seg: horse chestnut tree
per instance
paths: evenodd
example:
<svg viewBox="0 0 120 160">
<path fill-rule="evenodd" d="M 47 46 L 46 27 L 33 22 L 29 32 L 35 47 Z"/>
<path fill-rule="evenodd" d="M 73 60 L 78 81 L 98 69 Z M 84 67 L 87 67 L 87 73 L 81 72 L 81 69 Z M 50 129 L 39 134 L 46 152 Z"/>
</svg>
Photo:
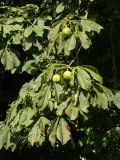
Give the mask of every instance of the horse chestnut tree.
<svg viewBox="0 0 120 160">
<path fill-rule="evenodd" d="M 90 60 L 94 61 L 95 57 L 85 60 L 88 55 L 93 56 L 93 51 L 97 42 L 94 42 L 94 47 L 91 47 L 94 40 L 93 36 L 102 32 L 103 27 L 95 21 L 99 18 L 92 12 L 89 14 L 91 6 L 97 3 L 97 1 L 72 0 L 66 1 L 47 0 L 45 1 L 38 2 L 39 5 L 29 4 L 19 7 L 19 5 L 13 7 L 7 6 L 1 7 L 0 22 L 0 37 L 1 41 L 0 54 L 1 69 L 0 73 L 3 78 L 6 74 L 23 76 L 22 75 L 26 74 L 28 78 L 21 80 L 20 86 L 15 96 L 8 101 L 9 107 L 6 114 L 6 117 L 2 123 L 0 121 L 0 148 L 10 149 L 14 150 L 26 146 L 32 147 L 33 146 L 50 148 L 51 153 L 59 151 L 63 153 L 67 153 L 65 159 L 80 159 L 81 156 L 89 159 L 94 155 L 99 159 L 97 155 L 106 151 L 110 143 L 116 145 L 116 150 L 119 146 L 118 140 L 119 130 L 119 120 L 114 118 L 118 117 L 120 102 L 120 92 L 115 90 L 110 89 L 104 86 L 103 79 L 94 66 L 89 65 Z M 109 18 L 107 25 L 112 20 Z M 118 9 L 113 13 L 117 14 Z M 112 34 L 110 41 L 111 42 L 113 38 Z M 18 82 L 14 83 L 15 87 Z M 110 137 L 115 134 L 114 138 Z M 95 36 L 96 40 L 99 37 Z M 106 53 L 108 53 L 109 46 Z M 11 96 L 11 90 L 9 96 Z"/>
</svg>

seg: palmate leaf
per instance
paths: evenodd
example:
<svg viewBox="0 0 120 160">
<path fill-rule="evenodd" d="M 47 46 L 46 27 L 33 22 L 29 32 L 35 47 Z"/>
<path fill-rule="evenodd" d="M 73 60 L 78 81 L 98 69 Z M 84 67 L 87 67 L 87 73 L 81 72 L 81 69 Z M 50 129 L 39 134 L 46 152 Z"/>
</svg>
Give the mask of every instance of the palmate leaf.
<svg viewBox="0 0 120 160">
<path fill-rule="evenodd" d="M 68 123 L 64 120 L 66 119 L 61 118 L 58 125 L 57 130 L 57 138 L 61 143 L 61 144 L 65 145 L 71 138 L 71 134 L 70 129 Z"/>
<path fill-rule="evenodd" d="M 18 58 L 15 53 L 10 50 L 5 49 L 3 53 L 2 54 L 1 58 L 1 62 L 4 66 L 6 70 L 11 70 L 18 67 L 20 64 L 20 62 Z"/>
<path fill-rule="evenodd" d="M 46 125 L 49 125 L 49 120 L 47 118 L 43 117 L 41 117 L 34 125 L 30 131 L 28 135 L 28 141 L 32 146 L 35 145 L 40 145 L 38 146 L 42 145 L 45 140 L 45 129 Z"/>
</svg>

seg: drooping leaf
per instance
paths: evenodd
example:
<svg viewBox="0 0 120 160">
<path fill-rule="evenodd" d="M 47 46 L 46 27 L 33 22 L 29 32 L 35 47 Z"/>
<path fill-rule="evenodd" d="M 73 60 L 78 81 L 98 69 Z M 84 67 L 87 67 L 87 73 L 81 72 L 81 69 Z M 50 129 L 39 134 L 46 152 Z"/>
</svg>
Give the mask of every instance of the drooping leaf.
<svg viewBox="0 0 120 160">
<path fill-rule="evenodd" d="M 81 45 L 84 49 L 88 49 L 92 43 L 91 42 L 91 41 L 85 32 L 83 31 L 84 32 L 79 32 L 78 34 L 81 44 Z"/>
<path fill-rule="evenodd" d="M 79 108 L 80 112 L 82 112 L 87 113 L 88 111 L 88 109 L 90 105 L 88 99 L 89 98 L 88 93 L 86 93 L 83 91 L 81 91 L 79 97 Z"/>
<path fill-rule="evenodd" d="M 104 108 L 102 109 L 107 109 L 108 107 L 108 99 L 106 95 L 103 91 L 101 87 L 97 85 L 93 86 L 95 87 L 96 96 L 95 97 L 95 101 L 96 101 L 98 106 Z M 100 88 L 99 89 L 99 87 L 100 87 Z"/>
<path fill-rule="evenodd" d="M 69 126 L 67 122 L 62 118 L 61 118 L 58 125 L 57 130 L 57 137 L 60 142 L 64 145 L 71 139 L 71 134 Z"/>
<path fill-rule="evenodd" d="M 63 86 L 59 84 L 55 83 L 54 86 L 54 90 L 56 99 L 58 102 L 62 99 L 61 98 L 63 91 Z"/>
<path fill-rule="evenodd" d="M 59 120 L 59 118 L 58 118 L 54 120 L 50 127 L 49 132 L 49 139 L 50 143 L 54 146 L 56 142 L 57 136 L 56 138 L 56 133 Z"/>
<path fill-rule="evenodd" d="M 85 65 L 83 65 L 83 68 L 90 74 L 92 78 L 101 83 L 103 82 L 103 79 L 102 78 L 98 73 L 97 69 L 91 66 Z"/>
</svg>

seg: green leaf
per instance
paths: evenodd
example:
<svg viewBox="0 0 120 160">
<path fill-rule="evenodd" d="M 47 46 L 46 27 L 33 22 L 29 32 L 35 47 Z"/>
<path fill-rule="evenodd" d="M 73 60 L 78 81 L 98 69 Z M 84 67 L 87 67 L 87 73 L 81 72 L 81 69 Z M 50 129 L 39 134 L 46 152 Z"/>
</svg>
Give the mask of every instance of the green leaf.
<svg viewBox="0 0 120 160">
<path fill-rule="evenodd" d="M 14 29 L 12 27 L 14 26 L 11 25 L 5 25 L 4 24 L 3 29 L 4 34 L 8 34 Z"/>
<path fill-rule="evenodd" d="M 64 101 L 66 102 L 61 102 L 60 105 L 57 106 L 57 111 L 56 112 L 57 116 L 61 116 L 62 115 L 64 111 L 67 107 L 69 100 Z"/>
<path fill-rule="evenodd" d="M 59 85 L 61 84 L 54 83 L 54 88 L 55 96 L 57 101 L 60 102 L 63 91 L 63 86 Z"/>
<path fill-rule="evenodd" d="M 65 111 L 65 112 L 70 119 L 71 120 L 75 120 L 78 116 L 78 108 L 74 106 L 75 105 L 71 102 Z"/>
<path fill-rule="evenodd" d="M 10 134 L 10 130 L 8 126 L 7 125 L 3 125 L 0 129 L 0 149 L 4 147 L 7 149 L 11 147 L 10 136 L 11 138 Z"/>
<path fill-rule="evenodd" d="M 27 73 L 32 75 L 36 74 L 37 70 L 36 63 L 35 65 L 35 60 L 29 60 L 29 62 L 28 60 L 22 68 L 22 72 L 26 71 Z"/>
<path fill-rule="evenodd" d="M 7 50 L 7 48 L 3 53 L 1 57 L 1 62 L 4 66 L 6 70 L 10 70 L 16 68 L 20 65 L 20 62 L 18 58 L 15 53 L 14 54 L 11 50 Z"/>
<path fill-rule="evenodd" d="M 86 90 L 89 90 L 91 88 L 92 84 L 91 83 L 91 79 L 88 73 L 83 69 L 79 67 L 77 67 L 77 77 L 78 83 L 80 86 L 82 88 Z"/>
<path fill-rule="evenodd" d="M 118 109 L 120 109 L 120 91 L 116 91 L 113 95 L 112 98 L 113 102 Z"/>
<path fill-rule="evenodd" d="M 56 41 L 58 37 L 59 32 L 61 24 L 62 23 L 58 23 L 56 26 L 51 29 L 48 35 L 49 44 L 48 47 L 48 53 L 50 53 L 53 49 Z"/>
<path fill-rule="evenodd" d="M 25 27 L 24 33 L 24 37 L 28 38 L 31 34 L 33 32 L 33 28 L 34 27 L 30 26 L 26 28 Z"/>
<path fill-rule="evenodd" d="M 33 46 L 37 47 L 40 52 L 42 50 L 42 46 L 37 40 L 34 44 L 33 42 Z"/>
<path fill-rule="evenodd" d="M 45 28 L 44 23 L 45 23 L 44 20 L 39 19 L 38 22 L 38 24 L 36 25 L 34 25 L 33 29 L 34 31 L 37 35 L 38 36 L 42 37 L 44 32 L 44 26 Z"/>
<path fill-rule="evenodd" d="M 12 35 L 13 43 L 14 44 L 21 44 L 21 41 L 23 37 L 21 36 L 23 35 L 17 34 L 13 36 Z"/>
<path fill-rule="evenodd" d="M 22 30 L 22 26 L 18 24 L 14 25 L 13 25 L 12 29 L 15 31 L 18 30 Z"/>
<path fill-rule="evenodd" d="M 60 13 L 63 12 L 64 8 L 64 7 L 63 3 L 61 3 L 57 6 L 56 11 L 56 13 Z"/>
<path fill-rule="evenodd" d="M 31 124 L 32 124 L 33 120 L 34 119 L 32 119 L 35 114 L 36 114 L 36 110 L 34 107 L 33 109 L 29 107 L 28 107 L 24 109 L 23 110 L 21 113 L 19 120 L 19 125 L 21 125 L 27 127 Z"/>
<path fill-rule="evenodd" d="M 104 108 L 102 109 L 107 109 L 108 107 L 108 99 L 106 95 L 103 91 L 101 87 L 100 89 L 100 86 L 95 85 L 94 88 L 95 86 L 96 97 L 95 95 L 95 100 L 98 106 Z"/>
<path fill-rule="evenodd" d="M 64 145 L 71 139 L 71 134 L 70 129 L 67 122 L 62 118 L 61 118 L 58 125 L 57 130 L 57 137 L 60 142 Z"/>
<path fill-rule="evenodd" d="M 51 28 L 51 29 L 48 35 L 48 39 L 52 42 L 57 38 L 59 30 L 60 30 L 61 23 L 58 23 L 55 27 Z"/>
<path fill-rule="evenodd" d="M 83 28 L 83 29 L 86 33 L 87 30 L 87 32 L 94 31 L 98 33 L 99 33 L 102 28 L 103 30 L 103 27 L 96 23 L 92 21 L 88 20 L 81 20 L 81 24 Z"/>
<path fill-rule="evenodd" d="M 83 91 L 81 91 L 79 97 L 79 108 L 80 112 L 88 113 L 86 112 L 88 112 L 88 108 L 90 105 L 88 99 L 88 93 L 87 93 Z"/>
<path fill-rule="evenodd" d="M 103 79 L 102 78 L 98 73 L 97 69 L 91 66 L 87 65 L 83 65 L 83 69 L 85 70 L 90 74 L 92 78 L 101 83 L 103 82 Z"/>
<path fill-rule="evenodd" d="M 28 39 L 27 38 L 24 42 L 23 40 L 23 45 L 24 49 L 23 47 L 24 51 L 25 51 L 29 50 L 32 46 L 32 42 Z"/>
<path fill-rule="evenodd" d="M 38 106 L 40 110 L 44 110 L 47 106 L 49 103 L 50 98 L 51 100 L 51 86 L 47 85 L 49 86 L 47 86 L 44 88 L 43 89 L 40 94 L 39 103 L 38 101 Z"/>
<path fill-rule="evenodd" d="M 70 55 L 70 50 L 71 52 L 74 48 L 75 50 L 76 44 L 76 39 L 74 35 L 73 35 L 66 41 L 64 49 L 65 55 Z"/>
<path fill-rule="evenodd" d="M 81 45 L 84 49 L 88 49 L 92 43 L 91 41 L 85 32 L 79 32 L 78 34 L 81 44 Z"/>
<path fill-rule="evenodd" d="M 24 18 L 22 17 L 16 17 L 15 20 L 17 22 L 23 22 L 24 20 Z"/>
</svg>

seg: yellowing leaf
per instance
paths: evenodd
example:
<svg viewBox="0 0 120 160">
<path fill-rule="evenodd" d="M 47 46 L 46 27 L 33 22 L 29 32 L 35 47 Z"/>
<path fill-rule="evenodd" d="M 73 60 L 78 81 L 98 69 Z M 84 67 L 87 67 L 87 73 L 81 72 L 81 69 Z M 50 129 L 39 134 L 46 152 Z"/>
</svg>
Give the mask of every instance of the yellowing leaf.
<svg viewBox="0 0 120 160">
<path fill-rule="evenodd" d="M 42 145 L 45 140 L 45 129 L 46 125 L 49 125 L 49 120 L 47 118 L 43 117 L 41 117 L 33 127 L 30 131 L 28 135 L 28 140 L 29 142 L 32 146 L 36 144 L 41 145 Z"/>
<path fill-rule="evenodd" d="M 59 122 L 59 124 L 57 128 L 57 137 L 60 142 L 64 145 L 71 139 L 71 134 L 70 129 L 67 122 L 62 118 L 61 118 Z"/>
<path fill-rule="evenodd" d="M 75 120 L 78 116 L 78 108 L 73 105 L 75 104 L 71 103 L 70 103 L 66 110 L 65 111 L 65 112 L 70 119 L 71 120 Z"/>
<path fill-rule="evenodd" d="M 56 137 L 57 139 L 56 134 L 57 128 L 59 120 L 58 118 L 57 120 L 55 119 L 51 125 L 49 131 L 49 139 L 50 143 L 54 146 L 56 142 Z"/>
</svg>

